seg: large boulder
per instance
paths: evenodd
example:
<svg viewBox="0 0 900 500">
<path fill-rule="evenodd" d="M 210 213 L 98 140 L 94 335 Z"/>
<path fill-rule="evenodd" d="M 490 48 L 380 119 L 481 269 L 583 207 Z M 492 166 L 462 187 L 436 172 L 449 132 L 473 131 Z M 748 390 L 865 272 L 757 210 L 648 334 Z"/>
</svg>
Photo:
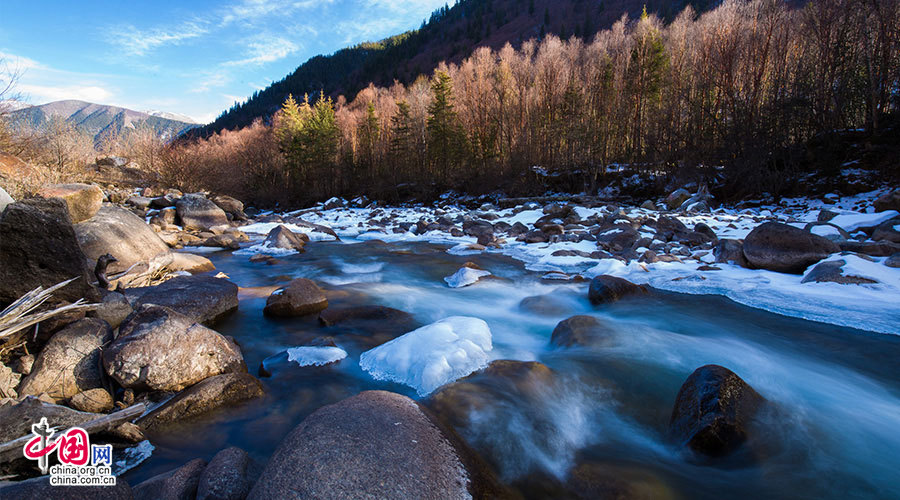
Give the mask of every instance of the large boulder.
<svg viewBox="0 0 900 500">
<path fill-rule="evenodd" d="M 622 278 L 606 275 L 602 275 L 594 278 L 590 283 L 588 296 L 591 303 L 596 305 L 613 302 L 627 296 L 647 293 L 646 287 L 634 284 Z"/>
<path fill-rule="evenodd" d="M 108 375 L 123 387 L 137 390 L 178 391 L 212 376 L 232 372 L 247 372 L 239 347 L 231 340 L 214 331 L 199 324 L 191 318 L 166 307 L 154 305 L 144 305 L 120 327 L 119 336 L 102 354 L 103 365 Z"/>
<path fill-rule="evenodd" d="M 135 310 L 144 305 L 151 304 L 168 307 L 200 323 L 211 325 L 238 308 L 238 286 L 226 279 L 207 276 L 181 276 L 150 287 L 143 287 L 126 289 L 124 293 Z"/>
<path fill-rule="evenodd" d="M 367 391 L 335 404 L 323 407 L 308 417 L 286 437 L 271 458 L 247 499 L 294 499 L 317 498 L 346 499 L 421 498 L 463 499 L 488 496 L 482 491 L 477 491 L 478 484 L 466 467 L 461 453 L 431 420 L 417 403 L 406 396 L 382 391 Z"/>
<path fill-rule="evenodd" d="M 245 451 L 236 447 L 231 447 L 218 452 L 212 459 L 201 474 L 199 479 L 196 500 L 244 500 L 249 492 L 252 485 L 251 470 L 252 461 Z"/>
<path fill-rule="evenodd" d="M 112 331 L 106 321 L 96 318 L 84 318 L 72 324 L 55 334 L 39 353 L 32 367 L 31 372 L 22 382 L 19 388 L 19 395 L 39 395 L 45 392 L 56 401 L 64 401 L 83 391 L 103 387 L 102 374 L 100 370 L 100 348 L 112 339 Z"/>
<path fill-rule="evenodd" d="M 294 250 L 303 253 L 305 244 L 309 241 L 309 237 L 301 233 L 295 233 L 291 231 L 284 225 L 278 225 L 269 232 L 262 245 L 268 248 L 274 248 L 286 250 Z"/>
<path fill-rule="evenodd" d="M 121 478 L 117 478 L 115 486 L 51 486 L 50 481 L 50 476 L 42 476 L 23 481 L 0 484 L 0 498 L 20 500 L 46 500 L 50 499 L 61 500 L 132 500 L 134 497 L 129 483 Z"/>
<path fill-rule="evenodd" d="M 197 458 L 174 470 L 157 475 L 134 486 L 133 490 L 134 500 L 194 500 L 197 494 L 200 478 L 207 465 L 206 460 Z"/>
<path fill-rule="evenodd" d="M 156 428 L 172 422 L 179 422 L 208 412 L 217 408 L 236 405 L 243 402 L 264 396 L 265 392 L 260 382 L 254 377 L 246 373 L 228 373 L 207 378 L 177 394 L 176 396 L 139 419 L 137 423 L 145 430 Z"/>
<path fill-rule="evenodd" d="M 157 234 L 142 219 L 126 209 L 111 205 L 105 205 L 91 218 L 74 226 L 79 242 L 92 268 L 94 264 L 100 256 L 109 253 L 119 261 L 109 265 L 108 270 L 110 274 L 124 271 L 136 263 L 150 260 L 158 256 L 169 252 L 169 248 Z"/>
<path fill-rule="evenodd" d="M 220 195 L 213 197 L 212 201 L 227 214 L 232 216 L 232 219 L 242 221 L 247 220 L 247 216 L 244 212 L 244 204 L 240 201 L 230 196 L 224 195 Z"/>
<path fill-rule="evenodd" d="M 551 335 L 551 344 L 560 347 L 609 345 L 615 336 L 615 331 L 608 323 L 593 316 L 577 315 L 562 321 L 556 326 Z"/>
<path fill-rule="evenodd" d="M 706 365 L 694 371 L 684 383 L 678 392 L 669 425 L 669 431 L 681 444 L 701 454 L 715 457 L 725 455 L 737 449 L 748 437 L 748 428 L 752 419 L 766 400 L 736 374 L 729 369 L 716 365 Z"/>
<path fill-rule="evenodd" d="M 218 206 L 214 202 L 199 194 L 186 194 L 176 202 L 176 213 L 179 221 L 185 229 L 208 230 L 213 227 L 228 224 L 228 220 L 225 212 Z"/>
<path fill-rule="evenodd" d="M 39 196 L 46 198 L 57 198 L 61 199 L 66 203 L 73 223 L 78 223 L 89 219 L 95 215 L 101 207 L 104 197 L 103 191 L 98 186 L 86 184 L 75 183 L 71 184 L 57 184 L 44 187 L 38 193 Z"/>
<path fill-rule="evenodd" d="M 789 225 L 776 222 L 768 222 L 754 228 L 745 239 L 743 245 L 743 253 L 749 264 L 756 268 L 785 273 L 800 274 L 808 267 L 832 254 L 840 251 L 838 245 L 828 239 Z"/>
<path fill-rule="evenodd" d="M 288 317 L 295 317 L 318 313 L 328 308 L 328 301 L 322 290 L 311 280 L 304 278 L 297 278 L 284 287 L 273 292 L 267 300 L 264 313 L 271 316 Z"/>
<path fill-rule="evenodd" d="M 65 202 L 59 199 L 34 198 L 8 205 L 0 217 L 0 304 L 10 303 L 39 286 L 46 288 L 76 277 L 75 281 L 55 292 L 54 298 L 71 302 L 84 298 L 91 300 L 98 298 L 98 290 L 92 286 L 85 255 L 79 243 Z"/>
</svg>

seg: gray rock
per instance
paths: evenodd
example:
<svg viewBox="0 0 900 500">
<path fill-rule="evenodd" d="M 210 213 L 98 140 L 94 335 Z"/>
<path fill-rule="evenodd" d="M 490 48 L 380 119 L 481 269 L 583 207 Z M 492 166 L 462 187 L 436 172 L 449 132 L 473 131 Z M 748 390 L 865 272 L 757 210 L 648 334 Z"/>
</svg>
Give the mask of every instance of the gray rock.
<svg viewBox="0 0 900 500">
<path fill-rule="evenodd" d="M 94 316 L 107 322 L 113 330 L 118 328 L 121 324 L 129 315 L 133 313 L 133 309 L 131 305 L 123 294 L 116 292 L 107 292 L 104 296 L 98 308 L 93 313 Z"/>
<path fill-rule="evenodd" d="M 100 256 L 109 253 L 119 261 L 109 265 L 108 270 L 109 274 L 124 271 L 139 262 L 148 261 L 159 255 L 169 253 L 169 247 L 142 219 L 129 211 L 113 205 L 105 205 L 91 218 L 75 226 L 75 232 L 91 269 Z"/>
<path fill-rule="evenodd" d="M 201 195 L 197 194 L 186 194 L 176 204 L 176 209 L 177 217 L 181 224 L 185 229 L 208 230 L 213 227 L 221 225 L 227 225 L 229 221 L 224 211 L 213 202 Z"/>
<path fill-rule="evenodd" d="M 197 458 L 174 470 L 160 474 L 134 486 L 133 490 L 134 500 L 192 500 L 196 498 L 201 475 L 207 464 L 205 460 Z"/>
<path fill-rule="evenodd" d="M 286 286 L 272 293 L 267 300 L 264 313 L 271 316 L 288 317 L 295 317 L 318 313 L 328 308 L 327 298 L 320 288 L 311 280 L 304 278 L 299 278 L 292 281 Z"/>
<path fill-rule="evenodd" d="M 249 495 L 248 499 L 295 499 L 318 498 L 345 499 L 422 498 L 463 499 L 478 496 L 459 452 L 429 418 L 416 402 L 402 395 L 381 391 L 367 391 L 337 403 L 321 408 L 308 417 L 286 437 L 271 458 Z"/>
<path fill-rule="evenodd" d="M 596 235 L 598 245 L 612 252 L 622 252 L 620 251 L 631 249 L 640 238 L 640 234 L 633 228 L 630 225 L 620 224 L 606 228 Z"/>
<path fill-rule="evenodd" d="M 836 217 L 839 213 L 826 209 L 821 209 L 817 217 L 817 222 L 827 222 L 831 220 Z"/>
<path fill-rule="evenodd" d="M 900 218 L 896 218 L 886 222 L 876 227 L 876 228 L 872 234 L 872 239 L 876 241 L 886 241 L 900 244 L 900 231 L 896 230 L 895 227 L 900 227 Z"/>
<path fill-rule="evenodd" d="M 833 242 L 825 238 L 811 234 L 801 229 L 777 222 L 768 222 L 753 229 L 743 242 L 743 253 L 749 263 L 754 267 L 778 272 L 798 274 L 803 272 L 808 267 L 832 254 L 840 251 L 839 247 Z"/>
<path fill-rule="evenodd" d="M 715 263 L 730 263 L 747 268 L 748 264 L 743 252 L 743 243 L 741 240 L 729 239 L 720 239 L 712 250 L 715 257 Z"/>
<path fill-rule="evenodd" d="M 271 230 L 264 241 L 264 245 L 270 248 L 276 248 L 290 250 L 295 250 L 303 253 L 305 245 L 309 240 L 309 237 L 301 233 L 295 233 L 291 231 L 284 225 L 279 225 Z"/>
<path fill-rule="evenodd" d="M 884 265 L 888 267 L 895 268 L 900 268 L 900 253 L 896 253 L 884 261 Z"/>
<path fill-rule="evenodd" d="M 108 375 L 114 379 L 123 387 L 138 390 L 179 391 L 209 377 L 230 372 L 247 372 L 239 347 L 232 341 L 218 333 L 195 322 L 191 318 L 166 307 L 151 305 L 144 305 L 120 327 L 119 336 L 102 354 L 103 365 Z"/>
<path fill-rule="evenodd" d="M 658 210 L 657 206 L 656 205 L 653 201 L 649 200 L 646 200 L 640 207 L 640 208 L 654 211 Z"/>
<path fill-rule="evenodd" d="M 890 256 L 896 253 L 900 252 L 900 243 L 895 243 L 888 241 L 879 241 L 881 242 L 847 240 L 838 242 L 839 247 L 842 252 L 849 252 L 868 255 L 875 257 L 883 257 Z"/>
<path fill-rule="evenodd" d="M 253 399 L 264 396 L 265 392 L 260 382 L 252 376 L 246 373 L 227 373 L 207 378 L 177 394 L 176 396 L 139 419 L 137 423 L 145 430 L 154 429 L 173 422 L 181 422 L 221 407 L 232 406 Z"/>
<path fill-rule="evenodd" d="M 144 305 L 151 304 L 168 307 L 191 318 L 195 321 L 208 325 L 212 325 L 238 308 L 238 286 L 225 279 L 208 276 L 183 276 L 166 281 L 158 286 L 125 289 L 124 293 L 135 310 Z"/>
<path fill-rule="evenodd" d="M 85 412 L 96 413 L 104 413 L 113 409 L 114 405 L 113 398 L 107 390 L 103 388 L 95 388 L 77 394 L 71 398 L 70 405 L 77 410 Z"/>
<path fill-rule="evenodd" d="M 616 334 L 614 329 L 606 322 L 592 316 L 582 315 L 577 315 L 562 321 L 556 326 L 551 335 L 551 345 L 566 347 L 578 346 L 585 347 L 610 345 L 613 341 Z"/>
<path fill-rule="evenodd" d="M 19 393 L 25 395 L 38 395 L 45 393 L 58 402 L 68 399 L 83 391 L 103 387 L 103 381 L 99 363 L 101 347 L 112 339 L 112 332 L 109 325 L 103 320 L 95 318 L 83 318 L 55 334 L 39 353 L 32 367 L 31 372 L 22 382 L 19 388 Z"/>
<path fill-rule="evenodd" d="M 66 203 L 73 223 L 78 223 L 89 219 L 94 216 L 101 207 L 104 197 L 102 190 L 96 185 L 74 183 L 72 184 L 58 184 L 46 186 L 39 191 L 38 195 L 45 198 L 57 198 L 61 199 Z"/>
<path fill-rule="evenodd" d="M 836 261 L 821 262 L 811 269 L 802 279 L 800 283 L 807 283 L 814 282 L 818 283 L 825 282 L 830 282 L 842 284 L 868 284 L 877 283 L 877 281 L 863 277 L 844 274 L 843 267 L 847 264 L 845 260 L 841 259 Z"/>
<path fill-rule="evenodd" d="M 36 198 L 9 204 L 0 217 L 0 303 L 10 303 L 39 286 L 46 288 L 72 278 L 76 280 L 54 293 L 54 298 L 71 302 L 84 298 L 95 301 L 98 297 L 97 289 L 90 285 L 91 280 L 86 257 L 79 244 L 65 202 L 59 199 Z"/>
<path fill-rule="evenodd" d="M 556 292 L 544 295 L 527 297 L 520 301 L 519 307 L 523 310 L 536 314 L 547 316 L 557 316 L 565 314 L 572 310 L 572 306 L 568 303 L 560 298 Z"/>
<path fill-rule="evenodd" d="M 679 208 L 691 197 L 690 193 L 685 189 L 681 188 L 674 191 L 666 198 L 665 203 L 669 210 L 674 210 Z"/>
<path fill-rule="evenodd" d="M 879 197 L 874 203 L 875 212 L 881 212 L 891 210 L 895 210 L 900 212 L 900 190 L 896 190 Z"/>
<path fill-rule="evenodd" d="M 589 299 L 592 304 L 596 305 L 613 302 L 627 296 L 647 293 L 646 288 L 632 283 L 622 278 L 606 275 L 602 275 L 594 278 L 591 282 L 589 288 Z"/>
<path fill-rule="evenodd" d="M 252 485 L 251 472 L 251 460 L 245 451 L 236 447 L 231 447 L 218 452 L 209 463 L 200 476 L 196 500 L 244 500 L 248 494 Z"/>
<path fill-rule="evenodd" d="M 247 216 L 244 212 L 244 204 L 240 201 L 230 196 L 224 195 L 220 195 L 213 197 L 212 201 L 227 214 L 232 216 L 232 219 L 242 221 L 247 220 Z"/>
<path fill-rule="evenodd" d="M 50 476 L 42 476 L 18 482 L 11 482 L 0 486 L 0 498 L 14 500 L 130 500 L 134 499 L 132 490 L 128 482 L 118 477 L 115 486 L 50 486 Z"/>
<path fill-rule="evenodd" d="M 764 398 L 732 371 L 717 365 L 706 365 L 694 371 L 680 388 L 669 424 L 669 433 L 682 444 L 699 453 L 714 457 L 725 455 L 733 451 L 747 440 L 749 422 L 765 402 Z"/>
</svg>

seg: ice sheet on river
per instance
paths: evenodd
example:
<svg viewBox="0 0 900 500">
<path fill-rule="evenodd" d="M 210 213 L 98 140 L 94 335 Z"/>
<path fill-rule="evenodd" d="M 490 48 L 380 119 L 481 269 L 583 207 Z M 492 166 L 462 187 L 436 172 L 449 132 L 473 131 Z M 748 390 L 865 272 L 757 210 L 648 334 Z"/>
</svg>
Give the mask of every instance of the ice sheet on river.
<svg viewBox="0 0 900 500">
<path fill-rule="evenodd" d="M 489 361 L 489 353 L 492 349 L 491 332 L 486 322 L 478 318 L 454 316 L 427 325 L 363 353 L 360 358 L 360 367 L 377 380 L 387 380 L 407 385 L 415 389 L 420 396 L 425 396 L 441 386 L 454 381 L 486 366 Z"/>
<path fill-rule="evenodd" d="M 301 366 L 322 366 L 339 361 L 347 357 L 347 352 L 338 347 L 328 346 L 302 346 L 291 348 L 286 351 L 288 355 L 288 361 L 295 362 Z"/>
</svg>

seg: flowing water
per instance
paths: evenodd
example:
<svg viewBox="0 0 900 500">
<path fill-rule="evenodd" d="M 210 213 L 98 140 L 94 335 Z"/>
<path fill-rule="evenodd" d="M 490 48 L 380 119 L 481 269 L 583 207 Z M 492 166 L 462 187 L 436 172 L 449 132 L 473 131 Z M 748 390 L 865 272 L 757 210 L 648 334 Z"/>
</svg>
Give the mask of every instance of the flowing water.
<svg viewBox="0 0 900 500">
<path fill-rule="evenodd" d="M 293 277 L 308 277 L 331 289 L 332 304 L 378 304 L 408 311 L 422 325 L 456 314 L 484 319 L 493 331 L 494 359 L 538 360 L 558 374 L 558 383 L 535 402 L 500 396 L 492 406 L 474 414 L 460 433 L 493 464 L 504 481 L 519 486 L 528 497 L 554 496 L 553 490 L 534 487 L 540 477 L 564 479 L 576 463 L 612 464 L 626 476 L 652 477 L 682 498 L 900 498 L 900 336 L 878 334 L 780 316 L 745 307 L 721 297 L 672 294 L 663 292 L 594 309 L 587 300 L 587 284 L 548 284 L 513 260 L 498 255 L 454 256 L 433 244 L 329 243 L 310 244 L 306 254 L 283 257 L 274 265 L 253 262 L 225 251 L 208 255 L 242 290 L 239 310 L 215 328 L 237 339 L 252 374 L 263 360 L 322 335 L 333 335 L 341 346 L 339 332 L 320 327 L 315 318 L 280 320 L 263 317 L 262 310 L 269 293 Z M 288 432 L 316 409 L 368 389 L 386 389 L 420 399 L 410 387 L 372 380 L 357 364 L 362 347 L 350 346 L 347 359 L 326 368 L 301 367 L 289 362 L 272 363 L 272 376 L 261 379 L 269 396 L 237 408 L 226 409 L 149 436 L 156 449 L 150 459 L 124 477 L 133 484 L 200 456 L 207 459 L 225 446 L 240 446 L 263 464 Z M 712 464 L 683 454 L 666 433 L 677 390 L 692 371 L 706 364 L 720 364 L 736 372 L 770 402 L 775 410 L 758 419 L 752 430 L 762 438 L 727 461 Z M 560 349 L 549 346 L 550 334 L 559 321 L 576 314 L 596 315 L 616 325 L 615 343 L 599 348 Z M 461 289 L 449 289 L 443 280 L 467 261 L 476 262 L 499 278 Z M 557 313 L 548 317 L 527 312 L 518 306 L 523 297 L 553 295 Z"/>
</svg>

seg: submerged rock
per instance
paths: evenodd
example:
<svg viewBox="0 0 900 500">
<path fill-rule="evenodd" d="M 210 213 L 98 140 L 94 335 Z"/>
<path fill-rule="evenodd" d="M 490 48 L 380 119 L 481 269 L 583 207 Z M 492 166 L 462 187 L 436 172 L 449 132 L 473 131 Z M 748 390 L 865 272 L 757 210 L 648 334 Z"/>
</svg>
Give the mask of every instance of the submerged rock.
<svg viewBox="0 0 900 500">
<path fill-rule="evenodd" d="M 602 275 L 594 278 L 590 283 L 588 296 L 592 304 L 596 305 L 613 302 L 627 296 L 647 293 L 646 287 L 634 284 L 622 278 L 606 275 Z"/>
<path fill-rule="evenodd" d="M 665 500 L 679 498 L 677 494 L 659 477 L 647 471 L 631 467 L 613 464 L 599 463 L 583 463 L 578 465 L 570 472 L 567 486 L 576 498 L 587 500 L 602 499 L 635 500 L 644 499 Z"/>
<path fill-rule="evenodd" d="M 144 305 L 120 327 L 119 336 L 102 354 L 103 365 L 108 375 L 125 388 L 140 390 L 177 391 L 215 375 L 231 372 L 247 372 L 239 347 L 231 340 L 212 330 L 197 323 L 191 318 L 166 307 L 154 305 Z"/>
<path fill-rule="evenodd" d="M 731 370 L 717 365 L 706 365 L 694 371 L 683 384 L 678 393 L 669 424 L 669 432 L 683 445 L 701 454 L 716 457 L 728 454 L 736 449 L 747 440 L 749 423 L 766 400 Z"/>
<path fill-rule="evenodd" d="M 247 499 L 298 498 L 366 499 L 394 498 L 459 499 L 489 497 L 487 492 L 477 490 L 479 485 L 467 469 L 462 454 L 428 417 L 416 402 L 402 395 L 381 391 L 367 391 L 337 403 L 321 408 L 308 417 L 287 436 L 271 458 Z"/>
<path fill-rule="evenodd" d="M 833 242 L 823 237 L 812 234 L 799 228 L 776 222 L 768 222 L 753 229 L 744 240 L 743 247 L 743 252 L 748 262 L 754 267 L 784 273 L 800 274 L 809 266 L 826 258 L 831 254 L 839 252 L 840 248 Z"/>
<path fill-rule="evenodd" d="M 73 323 L 55 334 L 40 352 L 31 368 L 31 372 L 22 382 L 19 388 L 19 394 L 28 395 L 38 395 L 45 392 L 56 401 L 63 401 L 83 391 L 103 387 L 103 381 L 100 369 L 100 348 L 112 339 L 112 332 L 109 325 L 101 319 L 93 318 L 86 318 Z"/>
<path fill-rule="evenodd" d="M 204 324 L 211 325 L 238 308 L 238 286 L 225 279 L 208 276 L 181 276 L 155 286 L 125 289 L 124 293 L 135 310 L 149 304 L 167 307 L 187 316 L 193 320 Z"/>
<path fill-rule="evenodd" d="M 562 321 L 556 326 L 551 335 L 551 344 L 560 347 L 609 345 L 616 334 L 614 329 L 607 323 L 593 316 L 577 315 Z"/>
<path fill-rule="evenodd" d="M 38 192 L 38 196 L 46 198 L 58 198 L 63 200 L 67 206 L 73 223 L 78 223 L 93 217 L 101 207 L 104 197 L 102 190 L 98 186 L 87 184 L 74 183 L 70 184 L 56 184 L 47 186 L 43 188 Z"/>
<path fill-rule="evenodd" d="M 298 317 L 318 313 L 328 308 L 328 301 L 323 291 L 311 280 L 304 278 L 297 278 L 284 287 L 273 292 L 267 300 L 264 313 L 268 315 L 282 317 Z"/>
<path fill-rule="evenodd" d="M 246 373 L 228 373 L 207 378 L 179 393 L 173 398 L 139 419 L 137 423 L 142 429 L 149 430 L 173 422 L 181 422 L 218 408 L 233 405 L 264 396 L 265 392 L 260 382 L 254 377 Z"/>
</svg>

